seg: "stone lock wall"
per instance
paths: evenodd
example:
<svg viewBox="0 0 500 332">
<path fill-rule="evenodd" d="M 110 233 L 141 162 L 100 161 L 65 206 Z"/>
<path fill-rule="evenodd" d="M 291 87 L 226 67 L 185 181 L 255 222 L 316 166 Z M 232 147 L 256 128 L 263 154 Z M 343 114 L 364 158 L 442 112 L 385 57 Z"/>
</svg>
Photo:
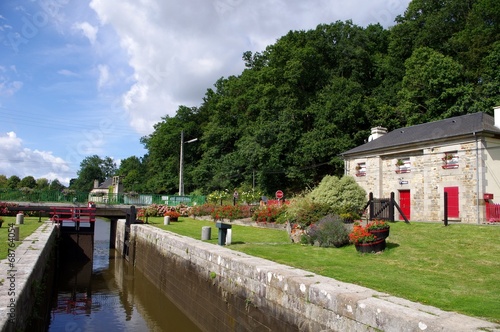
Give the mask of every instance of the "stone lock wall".
<svg viewBox="0 0 500 332">
<path fill-rule="evenodd" d="M 418 304 L 366 288 L 323 277 L 312 273 L 234 251 L 227 248 L 195 240 L 146 225 L 131 225 L 131 240 L 134 253 L 132 263 L 205 331 L 399 331 L 500 331 L 499 327 L 489 322 L 453 313 L 443 311 L 433 307 Z M 118 228 L 124 228 L 124 221 L 119 221 Z M 118 251 L 120 240 L 116 239 Z"/>
<path fill-rule="evenodd" d="M 4 332 L 17 331 L 25 331 L 34 307 L 38 299 L 37 288 L 42 287 L 50 287 L 50 285 L 40 285 L 47 267 L 51 260 L 57 237 L 57 228 L 50 222 L 46 222 L 21 242 L 15 249 L 15 261 L 13 266 L 10 265 L 8 258 L 1 261 L 0 276 L 0 331 Z M 6 227 L 5 222 L 2 227 Z"/>
</svg>

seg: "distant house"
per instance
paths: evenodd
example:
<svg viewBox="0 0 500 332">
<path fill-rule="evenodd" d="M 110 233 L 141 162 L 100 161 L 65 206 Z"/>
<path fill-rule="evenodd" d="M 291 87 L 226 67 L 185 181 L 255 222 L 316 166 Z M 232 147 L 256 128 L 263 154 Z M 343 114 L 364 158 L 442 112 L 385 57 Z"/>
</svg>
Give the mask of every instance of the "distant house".
<svg viewBox="0 0 500 332">
<path fill-rule="evenodd" d="M 89 201 L 96 203 L 107 203 L 111 200 L 116 199 L 117 195 L 123 193 L 123 185 L 120 181 L 120 176 L 115 176 L 105 180 L 105 181 L 100 184 L 98 180 L 94 180 L 94 187 L 91 191 L 89 195 Z"/>
<path fill-rule="evenodd" d="M 444 192 L 448 193 L 447 211 L 449 220 L 467 223 L 481 223 L 486 221 L 485 202 L 489 199 L 500 199 L 500 107 L 495 107 L 494 117 L 483 113 L 476 113 L 394 130 L 388 133 L 386 129 L 381 127 L 373 128 L 367 143 L 342 153 L 345 164 L 345 173 L 354 176 L 359 184 L 368 192 L 372 192 L 376 198 L 389 197 L 391 192 L 395 192 L 395 197 L 404 213 L 410 220 L 421 221 L 442 221 L 444 217 Z"/>
</svg>

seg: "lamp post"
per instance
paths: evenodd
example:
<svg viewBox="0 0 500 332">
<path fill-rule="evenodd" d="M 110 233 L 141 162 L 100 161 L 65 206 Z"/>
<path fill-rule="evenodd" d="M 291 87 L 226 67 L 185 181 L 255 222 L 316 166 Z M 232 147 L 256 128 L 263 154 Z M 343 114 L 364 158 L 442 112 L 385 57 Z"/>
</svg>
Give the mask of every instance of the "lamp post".
<svg viewBox="0 0 500 332">
<path fill-rule="evenodd" d="M 179 180 L 179 196 L 184 196 L 184 191 L 183 172 L 183 149 L 184 143 L 190 143 L 194 142 L 198 140 L 198 138 L 195 138 L 184 142 L 184 134 L 182 130 L 181 132 L 181 136 L 180 155 L 180 161 Z"/>
</svg>

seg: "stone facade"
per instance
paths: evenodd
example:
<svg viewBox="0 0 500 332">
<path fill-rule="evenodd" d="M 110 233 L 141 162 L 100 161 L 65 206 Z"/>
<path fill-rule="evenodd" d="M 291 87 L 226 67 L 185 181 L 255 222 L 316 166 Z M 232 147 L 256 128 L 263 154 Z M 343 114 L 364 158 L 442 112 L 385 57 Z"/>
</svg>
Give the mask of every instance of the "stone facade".
<svg viewBox="0 0 500 332">
<path fill-rule="evenodd" d="M 420 142 L 415 132 L 425 133 L 425 124 L 416 129 L 409 127 L 413 139 L 403 144 L 393 143 L 386 138 L 403 135 L 405 127 L 375 139 L 384 143 L 378 142 L 374 149 L 370 150 L 369 142 L 360 148 L 353 149 L 344 154 L 346 175 L 352 175 L 363 188 L 377 198 L 387 198 L 393 191 L 400 206 L 405 205 L 403 211 L 412 221 L 429 221 L 442 222 L 445 215 L 444 195 L 448 192 L 448 220 L 466 223 L 486 223 L 484 194 L 491 194 L 500 199 L 500 137 L 495 131 L 500 129 L 492 126 L 490 132 L 476 132 L 445 135 L 435 135 L 430 139 L 423 138 Z M 397 210 L 396 218 L 402 219 Z M 452 119 L 453 123 L 461 121 Z"/>
<path fill-rule="evenodd" d="M 358 182 L 367 192 L 371 192 L 377 197 L 389 197 L 392 191 L 398 200 L 401 192 L 405 190 L 410 192 L 410 219 L 418 221 L 441 221 L 444 217 L 444 188 L 453 187 L 458 187 L 459 199 L 459 217 L 453 220 L 469 223 L 476 223 L 479 212 L 480 219 L 484 213 L 482 195 L 478 195 L 477 183 L 484 183 L 484 176 L 481 151 L 476 159 L 475 142 L 462 142 L 464 143 L 449 144 L 436 147 L 419 149 L 408 153 L 395 154 L 384 156 L 374 156 L 363 158 L 357 158 L 347 161 L 347 174 L 354 175 Z M 456 161 L 452 168 L 442 159 L 450 152 L 454 153 Z M 400 169 L 396 164 L 399 159 L 408 160 L 404 169 Z M 361 174 L 356 170 L 357 165 L 365 163 L 365 172 Z M 484 185 L 479 194 L 486 191 Z"/>
</svg>

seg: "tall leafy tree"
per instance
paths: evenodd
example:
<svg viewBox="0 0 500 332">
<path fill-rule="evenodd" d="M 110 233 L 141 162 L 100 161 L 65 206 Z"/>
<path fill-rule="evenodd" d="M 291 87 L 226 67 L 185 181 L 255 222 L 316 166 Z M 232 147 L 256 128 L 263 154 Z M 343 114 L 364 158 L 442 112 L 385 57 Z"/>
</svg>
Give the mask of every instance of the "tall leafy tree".
<svg viewBox="0 0 500 332">
<path fill-rule="evenodd" d="M 178 110 L 175 117 L 166 116 L 162 120 L 154 126 L 154 133 L 142 138 L 141 141 L 149 152 L 146 158 L 146 162 L 148 178 L 145 187 L 146 190 L 157 193 L 174 193 L 178 191 L 180 158 L 181 132 L 184 131 L 184 142 L 201 136 L 201 129 L 203 125 L 203 120 L 197 108 L 189 108 L 182 105 Z M 192 169 L 199 158 L 199 144 L 184 144 L 184 178 L 187 185 L 185 188 L 186 194 L 195 189 L 192 184 L 191 177 Z"/>
<path fill-rule="evenodd" d="M 17 175 L 13 175 L 8 178 L 7 187 L 10 189 L 15 189 L 19 188 L 19 184 L 21 180 Z"/>
<path fill-rule="evenodd" d="M 128 192 L 132 191 L 139 192 L 145 192 L 145 183 L 147 179 L 145 172 L 146 168 L 139 157 L 132 156 L 121 161 L 117 174 L 122 178 L 122 182 L 124 187 L 124 191 Z"/>
<path fill-rule="evenodd" d="M 24 187 L 28 188 L 33 189 L 36 187 L 37 183 L 34 177 L 32 176 L 26 176 L 19 182 L 18 187 L 22 188 Z"/>
<path fill-rule="evenodd" d="M 78 177 L 71 185 L 70 187 L 75 190 L 85 192 L 89 191 L 93 188 L 94 180 L 101 182 L 110 177 L 115 175 L 117 169 L 116 164 L 111 157 L 100 158 L 98 155 L 95 155 L 84 158 L 80 164 L 80 169 L 77 173 Z"/>
<path fill-rule="evenodd" d="M 44 178 L 40 178 L 36 180 L 36 189 L 39 190 L 48 190 L 49 188 L 50 183 L 48 179 Z"/>
<path fill-rule="evenodd" d="M 414 54 L 406 61 L 406 73 L 402 83 L 402 88 L 399 94 L 401 101 L 400 105 L 408 120 L 408 124 L 417 124 L 468 112 L 466 110 L 455 107 L 459 98 L 466 93 L 463 78 L 463 67 L 451 58 L 440 53 L 430 48 L 424 47 L 415 50 Z"/>
<path fill-rule="evenodd" d="M 0 189 L 4 189 L 8 188 L 8 180 L 6 176 L 2 174 L 0 174 Z"/>
<path fill-rule="evenodd" d="M 50 182 L 49 189 L 51 191 L 58 191 L 58 192 L 64 189 L 66 187 L 63 184 L 62 185 L 58 179 L 55 179 Z"/>
</svg>

